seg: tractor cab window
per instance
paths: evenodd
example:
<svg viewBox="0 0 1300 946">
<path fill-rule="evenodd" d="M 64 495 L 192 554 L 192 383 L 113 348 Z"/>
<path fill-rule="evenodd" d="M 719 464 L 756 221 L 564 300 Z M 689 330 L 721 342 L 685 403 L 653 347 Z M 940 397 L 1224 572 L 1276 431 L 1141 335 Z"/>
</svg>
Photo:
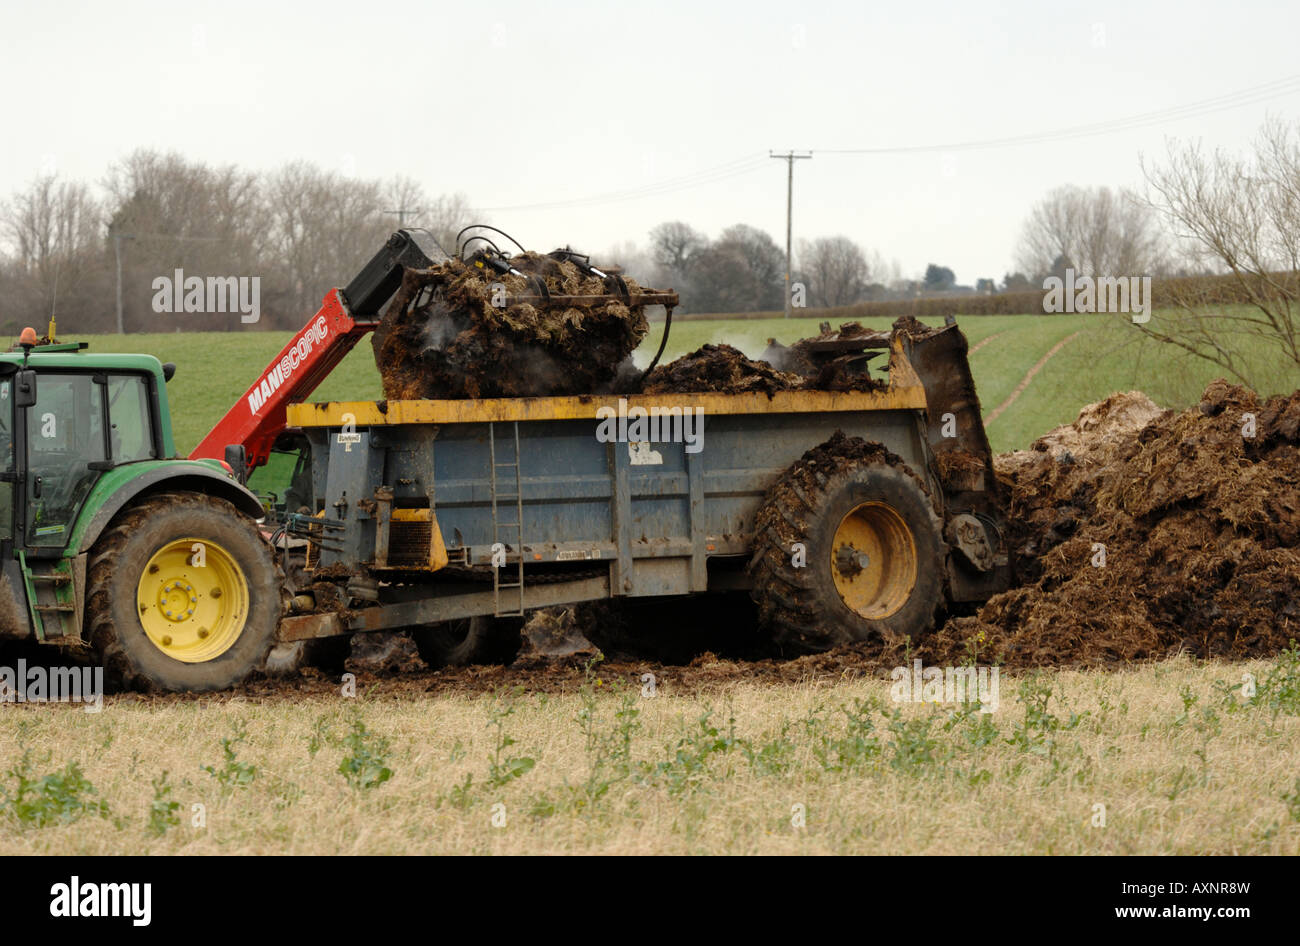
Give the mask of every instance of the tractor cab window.
<svg viewBox="0 0 1300 946">
<path fill-rule="evenodd" d="M 27 410 L 27 539 L 30 546 L 63 547 L 81 505 L 99 475 L 90 465 L 106 461 L 103 422 L 103 385 L 95 384 L 90 375 L 42 373 L 38 380 L 36 404 Z"/>
<path fill-rule="evenodd" d="M 110 375 L 107 384 L 111 438 L 111 459 L 116 464 L 155 458 L 155 454 L 150 412 L 150 403 L 148 386 L 143 376 L 125 375 Z"/>
</svg>

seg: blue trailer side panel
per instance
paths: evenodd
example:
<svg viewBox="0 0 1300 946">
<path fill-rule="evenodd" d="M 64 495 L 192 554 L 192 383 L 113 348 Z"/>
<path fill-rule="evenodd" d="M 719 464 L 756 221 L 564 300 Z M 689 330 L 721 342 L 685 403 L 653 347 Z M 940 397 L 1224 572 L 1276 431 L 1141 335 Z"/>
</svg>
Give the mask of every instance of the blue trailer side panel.
<svg viewBox="0 0 1300 946">
<path fill-rule="evenodd" d="M 491 564 L 494 539 L 504 544 L 508 562 L 543 563 L 582 561 L 609 564 L 612 594 L 633 596 L 683 594 L 708 588 L 708 558 L 748 555 L 754 514 L 769 486 L 809 448 L 830 438 L 838 430 L 881 442 L 924 478 L 929 476 L 922 418 L 916 410 L 712 415 L 705 417 L 701 449 L 689 453 L 684 442 L 601 442 L 596 421 L 576 419 L 359 428 L 355 433 L 330 428 L 326 443 L 313 439 L 329 452 L 324 517 L 338 520 L 339 551 L 323 555 L 322 564 L 365 564 L 374 541 L 373 515 L 355 500 L 371 495 L 381 483 L 393 488 L 397 503 L 432 506 L 451 560 L 471 565 Z M 513 468 L 517 435 L 522 512 L 521 529 L 515 529 Z"/>
</svg>

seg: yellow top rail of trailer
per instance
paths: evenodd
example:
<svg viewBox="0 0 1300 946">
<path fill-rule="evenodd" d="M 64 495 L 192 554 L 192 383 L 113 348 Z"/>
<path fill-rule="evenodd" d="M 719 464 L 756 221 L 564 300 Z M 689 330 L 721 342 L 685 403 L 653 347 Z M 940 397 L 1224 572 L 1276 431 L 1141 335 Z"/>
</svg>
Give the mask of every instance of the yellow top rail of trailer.
<svg viewBox="0 0 1300 946">
<path fill-rule="evenodd" d="M 927 408 L 926 390 L 905 356 L 896 346 L 891 353 L 888 386 L 878 390 L 847 392 L 810 391 L 750 392 L 735 394 L 713 393 L 681 393 L 645 395 L 592 395 L 502 398 L 365 401 L 345 401 L 290 404 L 287 408 L 287 423 L 294 427 L 340 427 L 349 422 L 357 426 L 470 423 L 591 419 L 602 406 L 618 412 L 622 400 L 624 411 L 632 408 L 687 409 L 702 408 L 709 415 L 922 410 Z"/>
</svg>

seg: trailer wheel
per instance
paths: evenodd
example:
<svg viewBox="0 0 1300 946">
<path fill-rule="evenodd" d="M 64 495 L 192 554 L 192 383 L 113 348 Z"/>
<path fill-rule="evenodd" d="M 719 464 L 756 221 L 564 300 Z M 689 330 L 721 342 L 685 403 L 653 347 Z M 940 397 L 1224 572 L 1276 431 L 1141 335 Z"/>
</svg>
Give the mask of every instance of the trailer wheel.
<svg viewBox="0 0 1300 946">
<path fill-rule="evenodd" d="M 416 628 L 410 632 L 422 660 L 434 669 L 450 666 L 467 666 L 473 664 L 497 664 L 508 665 L 514 661 L 521 647 L 523 619 L 482 616 Z"/>
<path fill-rule="evenodd" d="M 190 492 L 153 496 L 132 507 L 101 535 L 89 556 L 86 615 L 91 641 L 111 678 L 125 687 L 179 691 L 212 691 L 234 686 L 263 665 L 272 646 L 284 603 L 281 577 L 270 548 L 252 521 L 227 501 Z"/>
<path fill-rule="evenodd" d="M 761 621 L 782 649 L 813 653 L 838 645 L 882 638 L 918 637 L 932 629 L 944 601 L 942 528 L 923 483 L 900 459 L 877 444 L 839 434 L 804 456 L 772 486 L 756 516 L 754 552 L 749 567 L 753 595 Z"/>
</svg>

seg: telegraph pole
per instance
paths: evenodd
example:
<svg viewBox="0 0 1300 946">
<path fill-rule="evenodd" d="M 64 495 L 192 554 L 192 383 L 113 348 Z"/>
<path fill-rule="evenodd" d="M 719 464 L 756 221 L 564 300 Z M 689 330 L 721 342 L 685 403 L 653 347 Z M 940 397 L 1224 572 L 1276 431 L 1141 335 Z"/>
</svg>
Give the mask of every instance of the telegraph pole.
<svg viewBox="0 0 1300 946">
<path fill-rule="evenodd" d="M 813 152 L 799 153 L 791 151 L 783 154 L 769 152 L 770 157 L 787 161 L 788 167 L 786 256 L 784 318 L 789 319 L 792 313 L 792 291 L 791 280 L 792 258 L 792 197 L 794 160 L 801 159 L 811 159 Z"/>
<path fill-rule="evenodd" d="M 413 216 L 422 212 L 422 208 L 400 208 L 393 210 L 386 210 L 382 212 L 389 215 L 397 215 L 399 218 L 399 229 L 405 229 L 405 219 L 408 214 Z"/>
<path fill-rule="evenodd" d="M 123 302 L 122 293 L 122 274 L 121 243 L 123 239 L 135 239 L 133 234 L 124 234 L 119 231 L 110 231 L 114 242 L 116 266 L 116 329 L 118 334 L 124 334 Z"/>
</svg>

